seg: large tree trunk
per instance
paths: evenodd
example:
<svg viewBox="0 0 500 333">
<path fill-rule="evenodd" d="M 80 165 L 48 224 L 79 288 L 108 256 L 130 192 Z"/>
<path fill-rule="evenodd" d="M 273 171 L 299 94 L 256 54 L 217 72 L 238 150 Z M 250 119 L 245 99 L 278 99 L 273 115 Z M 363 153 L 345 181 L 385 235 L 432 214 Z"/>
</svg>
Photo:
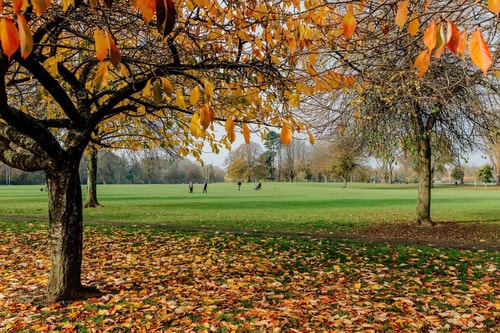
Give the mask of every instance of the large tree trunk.
<svg viewBox="0 0 500 333">
<path fill-rule="evenodd" d="M 86 200 L 84 204 L 85 208 L 99 207 L 100 205 L 97 199 L 97 164 L 98 154 L 97 150 L 93 144 L 89 144 L 89 152 L 86 159 L 87 183 L 87 193 Z"/>
<path fill-rule="evenodd" d="M 83 239 L 82 194 L 78 168 L 78 161 L 65 161 L 62 166 L 47 170 L 46 175 L 49 197 L 50 252 L 51 256 L 51 264 L 46 302 L 51 303 L 64 300 L 84 298 L 97 293 L 96 291 L 83 287 L 81 283 L 81 274 Z"/>
<path fill-rule="evenodd" d="M 415 220 L 418 225 L 436 225 L 431 219 L 430 213 L 431 207 L 431 192 L 432 182 L 431 147 L 430 136 L 424 136 L 419 144 L 418 159 L 419 184 L 418 191 L 418 197 L 416 211 L 416 216 Z"/>
</svg>

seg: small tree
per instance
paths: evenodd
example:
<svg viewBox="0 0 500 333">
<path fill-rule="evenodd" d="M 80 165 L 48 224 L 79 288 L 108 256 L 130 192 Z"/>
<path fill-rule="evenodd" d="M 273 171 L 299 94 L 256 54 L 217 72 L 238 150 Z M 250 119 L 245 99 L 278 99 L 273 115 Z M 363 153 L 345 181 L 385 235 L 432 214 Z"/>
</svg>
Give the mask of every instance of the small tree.
<svg viewBox="0 0 500 333">
<path fill-rule="evenodd" d="M 486 184 L 490 182 L 493 177 L 493 168 L 489 165 L 484 165 L 484 166 L 477 170 L 476 173 L 476 177 L 478 181 L 484 182 L 486 188 Z"/>
<path fill-rule="evenodd" d="M 456 181 L 461 184 L 463 184 L 463 182 L 465 174 L 464 170 L 460 167 L 459 166 L 455 166 L 452 171 L 451 174 L 452 179 Z"/>
</svg>

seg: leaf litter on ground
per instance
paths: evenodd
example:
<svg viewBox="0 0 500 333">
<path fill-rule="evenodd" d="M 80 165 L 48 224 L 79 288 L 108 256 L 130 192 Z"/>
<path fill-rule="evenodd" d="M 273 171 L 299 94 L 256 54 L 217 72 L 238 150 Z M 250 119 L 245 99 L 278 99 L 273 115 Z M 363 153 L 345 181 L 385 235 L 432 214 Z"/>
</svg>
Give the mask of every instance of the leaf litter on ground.
<svg viewBox="0 0 500 333">
<path fill-rule="evenodd" d="M 498 332 L 500 328 L 500 259 L 498 251 L 451 249 L 314 239 L 272 238 L 217 233 L 171 232 L 144 229 L 91 227 L 85 228 L 83 282 L 99 289 L 105 293 L 102 297 L 76 301 L 65 304 L 39 305 L 34 301 L 46 289 L 49 266 L 48 231 L 35 226 L 21 231 L 0 226 L 0 332 L 384 332 Z"/>
</svg>

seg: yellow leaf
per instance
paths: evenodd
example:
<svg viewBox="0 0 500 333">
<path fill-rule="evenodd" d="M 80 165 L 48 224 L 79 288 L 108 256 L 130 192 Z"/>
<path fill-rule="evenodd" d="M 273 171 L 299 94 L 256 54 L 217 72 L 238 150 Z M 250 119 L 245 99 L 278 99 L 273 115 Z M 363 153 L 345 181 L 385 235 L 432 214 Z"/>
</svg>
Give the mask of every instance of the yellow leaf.
<svg viewBox="0 0 500 333">
<path fill-rule="evenodd" d="M 361 283 L 357 282 L 355 283 L 354 283 L 353 287 L 356 289 L 360 289 L 361 287 Z"/>
<path fill-rule="evenodd" d="M 408 0 L 404 0 L 399 3 L 395 19 L 395 23 L 401 28 L 403 27 L 407 20 L 408 16 Z"/>
<path fill-rule="evenodd" d="M 109 31 L 107 31 L 107 36 L 109 52 L 110 60 L 114 67 L 117 68 L 119 65 L 121 61 L 121 56 L 120 52 L 115 43 L 114 40 Z"/>
<path fill-rule="evenodd" d="M 182 91 L 178 90 L 177 92 L 176 90 L 176 98 L 175 105 L 183 109 L 186 109 L 186 103 L 185 105 L 184 94 L 183 96 Z"/>
<path fill-rule="evenodd" d="M 430 60 L 430 54 L 429 49 L 424 49 L 417 57 L 413 65 L 414 68 L 420 68 L 418 76 L 421 77 L 427 72 L 429 66 Z"/>
<path fill-rule="evenodd" d="M 35 12 L 37 16 L 41 16 L 50 5 L 51 1 L 52 0 L 32 0 L 31 3 Z"/>
<path fill-rule="evenodd" d="M 235 128 L 234 120 L 230 117 L 226 120 L 225 127 L 228 139 L 231 143 L 235 141 L 236 135 L 235 137 L 234 126 Z"/>
<path fill-rule="evenodd" d="M 194 105 L 199 101 L 200 97 L 200 91 L 198 86 L 197 86 L 191 91 L 190 95 L 189 100 L 192 106 L 193 105 Z"/>
<path fill-rule="evenodd" d="M 57 56 L 52 56 L 44 61 L 44 67 L 47 68 L 47 69 L 52 76 L 57 76 L 58 74 L 58 65 L 59 57 Z"/>
<path fill-rule="evenodd" d="M 312 133 L 309 132 L 308 134 L 309 138 L 309 141 L 311 145 L 314 145 L 315 143 L 315 139 Z"/>
<path fill-rule="evenodd" d="M 1 44 L 3 51 L 7 56 L 9 58 L 16 52 L 19 47 L 20 43 L 19 33 L 13 21 L 10 18 L 4 17 L 0 20 L 0 38 Z"/>
<path fill-rule="evenodd" d="M 63 7 L 63 11 L 67 11 L 70 6 L 73 6 L 74 8 L 74 0 L 62 0 Z"/>
<path fill-rule="evenodd" d="M 417 13 L 413 13 L 411 19 L 411 20 L 408 26 L 408 33 L 411 35 L 409 36 L 413 36 L 418 32 L 419 28 L 419 20 L 416 14 Z"/>
<path fill-rule="evenodd" d="M 446 46 L 444 34 L 443 24 L 441 23 L 437 26 L 436 31 L 436 44 L 433 50 L 433 53 L 434 57 L 439 58 L 441 57 L 445 50 Z"/>
<path fill-rule="evenodd" d="M 350 38 L 353 34 L 356 28 L 357 23 L 355 18 L 352 13 L 349 10 L 344 16 L 342 22 L 343 30 L 343 34 L 346 39 Z"/>
<path fill-rule="evenodd" d="M 196 111 L 195 113 L 193 113 L 190 123 L 190 130 L 193 135 L 197 138 L 199 138 L 202 134 L 201 127 L 200 129 L 199 115 Z"/>
<path fill-rule="evenodd" d="M 21 51 L 21 55 L 23 59 L 25 59 L 29 56 L 32 51 L 33 47 L 33 39 L 32 34 L 28 26 L 26 19 L 22 15 L 18 14 L 17 17 L 18 26 L 19 30 L 19 35 Z"/>
<path fill-rule="evenodd" d="M 151 80 L 152 79 L 148 80 L 142 92 L 142 96 L 146 98 L 150 98 L 152 96 L 151 89 Z"/>
<path fill-rule="evenodd" d="M 162 80 L 163 88 L 166 94 L 170 97 L 173 92 L 173 87 L 169 80 L 166 78 L 162 77 L 161 80 Z"/>
<path fill-rule="evenodd" d="M 162 100 L 162 95 L 161 84 L 159 79 L 156 79 L 153 84 L 153 100 L 156 105 L 161 104 Z"/>
<path fill-rule="evenodd" d="M 428 25 L 423 37 L 424 45 L 430 50 L 428 51 L 432 51 L 436 45 L 436 23 L 434 19 L 429 25 Z"/>
<path fill-rule="evenodd" d="M 287 145 L 288 147 L 292 140 L 292 132 L 290 127 L 286 124 L 284 124 L 281 129 L 280 138 L 281 141 L 286 147 Z"/>
<path fill-rule="evenodd" d="M 204 81 L 204 86 L 205 100 L 207 101 L 211 101 L 213 98 L 214 91 L 214 87 L 212 83 L 208 81 L 206 81 L 205 83 Z"/>
<path fill-rule="evenodd" d="M 482 70 L 485 75 L 492 64 L 492 57 L 489 49 L 484 39 L 481 31 L 478 26 L 475 31 L 470 38 L 468 46 L 470 55 L 473 62 Z"/>
<path fill-rule="evenodd" d="M 247 124 L 245 123 L 242 124 L 242 128 L 244 139 L 246 144 L 249 144 L 250 142 L 250 131 Z"/>
<path fill-rule="evenodd" d="M 496 15 L 498 16 L 500 12 L 500 0 L 488 0 L 488 9 Z"/>
<path fill-rule="evenodd" d="M 108 42 L 106 38 L 102 32 L 98 29 L 94 29 L 94 36 L 96 52 L 96 56 L 99 61 L 103 61 L 106 56 L 108 52 Z"/>
<path fill-rule="evenodd" d="M 107 63 L 101 63 L 98 69 L 95 77 L 94 80 L 95 90 L 99 90 L 107 86 L 109 72 Z"/>
</svg>

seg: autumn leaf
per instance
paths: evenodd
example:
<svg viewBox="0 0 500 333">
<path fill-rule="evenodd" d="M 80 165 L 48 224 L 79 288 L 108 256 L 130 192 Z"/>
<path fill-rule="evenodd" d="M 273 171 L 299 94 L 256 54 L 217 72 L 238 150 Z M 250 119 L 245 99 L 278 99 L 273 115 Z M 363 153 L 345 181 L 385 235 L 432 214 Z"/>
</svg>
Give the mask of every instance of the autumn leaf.
<svg viewBox="0 0 500 333">
<path fill-rule="evenodd" d="M 350 38 L 354 33 L 356 28 L 357 23 L 355 18 L 352 13 L 349 10 L 344 16 L 342 22 L 343 30 L 343 34 L 346 39 Z"/>
<path fill-rule="evenodd" d="M 200 125 L 200 118 L 198 112 L 194 112 L 191 119 L 190 124 L 190 130 L 194 137 L 198 138 L 202 136 L 202 131 Z"/>
<path fill-rule="evenodd" d="M 409 24 L 408 27 L 408 34 L 409 32 L 410 36 L 413 36 L 418 32 L 419 28 L 419 20 L 416 14 L 417 13 L 413 13 Z"/>
<path fill-rule="evenodd" d="M 168 79 L 164 77 L 162 77 L 161 80 L 162 80 L 163 88 L 167 96 L 170 97 L 172 95 L 173 91 L 174 90 L 172 85 Z"/>
<path fill-rule="evenodd" d="M 108 65 L 107 63 L 101 63 L 97 71 L 94 81 L 95 88 L 97 91 L 107 86 L 108 82 L 108 78 L 109 74 Z"/>
<path fill-rule="evenodd" d="M 404 0 L 399 3 L 395 19 L 395 24 L 401 28 L 405 25 L 408 17 L 408 0 Z"/>
<path fill-rule="evenodd" d="M 19 30 L 20 48 L 21 52 L 21 56 L 24 60 L 25 59 L 31 54 L 33 47 L 33 39 L 31 31 L 28 26 L 27 22 L 23 15 L 18 14 L 17 17 L 18 26 Z"/>
<path fill-rule="evenodd" d="M 114 41 L 114 40 L 109 31 L 107 31 L 107 39 L 108 43 L 109 53 L 110 60 L 114 67 L 118 68 L 121 61 L 121 54 Z"/>
<path fill-rule="evenodd" d="M 441 57 L 444 52 L 446 48 L 446 44 L 445 40 L 443 24 L 441 23 L 437 25 L 436 32 L 436 43 L 434 49 L 432 50 L 434 57 L 439 58 Z"/>
<path fill-rule="evenodd" d="M 96 28 L 94 31 L 94 36 L 96 52 L 96 56 L 99 61 L 103 61 L 108 53 L 108 41 L 105 36 L 100 30 Z"/>
<path fill-rule="evenodd" d="M 157 25 L 157 29 L 161 32 L 164 37 L 169 35 L 172 31 L 174 27 L 176 20 L 176 14 L 174 5 L 172 0 L 156 0 L 156 7 Z"/>
<path fill-rule="evenodd" d="M 314 135 L 310 132 L 308 134 L 310 144 L 313 145 L 315 144 L 315 139 Z"/>
<path fill-rule="evenodd" d="M 243 123 L 242 126 L 242 130 L 244 138 L 244 140 L 246 144 L 250 144 L 250 131 L 248 125 L 245 123 Z"/>
<path fill-rule="evenodd" d="M 6 17 L 0 18 L 0 38 L 1 44 L 3 51 L 7 56 L 9 58 L 16 52 L 20 44 L 20 40 L 19 33 L 14 23 L 11 18 Z"/>
<path fill-rule="evenodd" d="M 235 129 L 235 125 L 234 120 L 230 117 L 226 120 L 225 125 L 225 126 L 227 137 L 228 139 L 231 143 L 235 141 L 236 137 L 234 129 Z"/>
<path fill-rule="evenodd" d="M 24 0 L 13 0 L 13 10 L 16 14 L 20 12 L 21 11 L 23 11 L 28 7 L 29 3 L 28 1 Z"/>
<path fill-rule="evenodd" d="M 281 129 L 280 138 L 281 141 L 285 146 L 289 146 L 292 140 L 292 131 L 288 124 L 284 124 Z"/>
<path fill-rule="evenodd" d="M 211 111 L 209 105 L 205 104 L 203 104 L 200 108 L 200 123 L 203 129 L 204 130 L 205 130 L 209 127 L 212 120 Z"/>
<path fill-rule="evenodd" d="M 49 7 L 51 3 L 51 0 L 32 0 L 31 3 L 35 12 L 37 16 L 41 16 Z"/>
<path fill-rule="evenodd" d="M 423 37 L 424 45 L 429 49 L 427 50 L 431 51 L 435 48 L 436 44 L 436 23 L 434 19 L 427 27 Z"/>
<path fill-rule="evenodd" d="M 195 105 L 200 99 L 200 91 L 198 86 L 195 86 L 191 92 L 190 94 L 189 101 L 191 105 Z"/>
<path fill-rule="evenodd" d="M 413 65 L 414 68 L 419 68 L 419 72 L 418 77 L 423 77 L 424 75 L 427 71 L 429 66 L 430 60 L 430 54 L 429 49 L 424 49 L 417 57 Z"/>
<path fill-rule="evenodd" d="M 74 8 L 74 0 L 62 0 L 63 7 L 63 11 L 67 11 L 69 8 L 69 7 L 73 6 Z"/>
<path fill-rule="evenodd" d="M 500 12 L 500 0 L 488 0 L 488 9 L 496 15 L 498 16 Z"/>
<path fill-rule="evenodd" d="M 459 51 L 460 47 L 460 36 L 461 36 L 460 32 L 458 28 L 452 21 L 448 21 L 447 24 L 447 43 L 446 45 L 450 51 L 456 55 Z"/>
<path fill-rule="evenodd" d="M 157 79 L 156 79 L 153 84 L 153 100 L 155 104 L 156 105 L 157 105 L 161 104 L 163 99 L 162 94 L 162 87 L 161 80 Z"/>
<path fill-rule="evenodd" d="M 153 19 L 155 11 L 155 0 L 140 0 L 135 2 L 137 6 L 141 12 L 143 19 L 146 23 L 148 23 Z"/>
<path fill-rule="evenodd" d="M 465 57 L 465 51 L 467 47 L 467 30 L 465 30 L 461 33 L 460 38 L 458 50 L 458 54 L 460 54 L 463 60 Z"/>
<path fill-rule="evenodd" d="M 480 28 L 478 26 L 471 37 L 469 41 L 468 47 L 471 58 L 474 63 L 482 70 L 485 75 L 492 64 L 492 57 L 489 49 L 487 44 L 484 39 Z"/>
</svg>

